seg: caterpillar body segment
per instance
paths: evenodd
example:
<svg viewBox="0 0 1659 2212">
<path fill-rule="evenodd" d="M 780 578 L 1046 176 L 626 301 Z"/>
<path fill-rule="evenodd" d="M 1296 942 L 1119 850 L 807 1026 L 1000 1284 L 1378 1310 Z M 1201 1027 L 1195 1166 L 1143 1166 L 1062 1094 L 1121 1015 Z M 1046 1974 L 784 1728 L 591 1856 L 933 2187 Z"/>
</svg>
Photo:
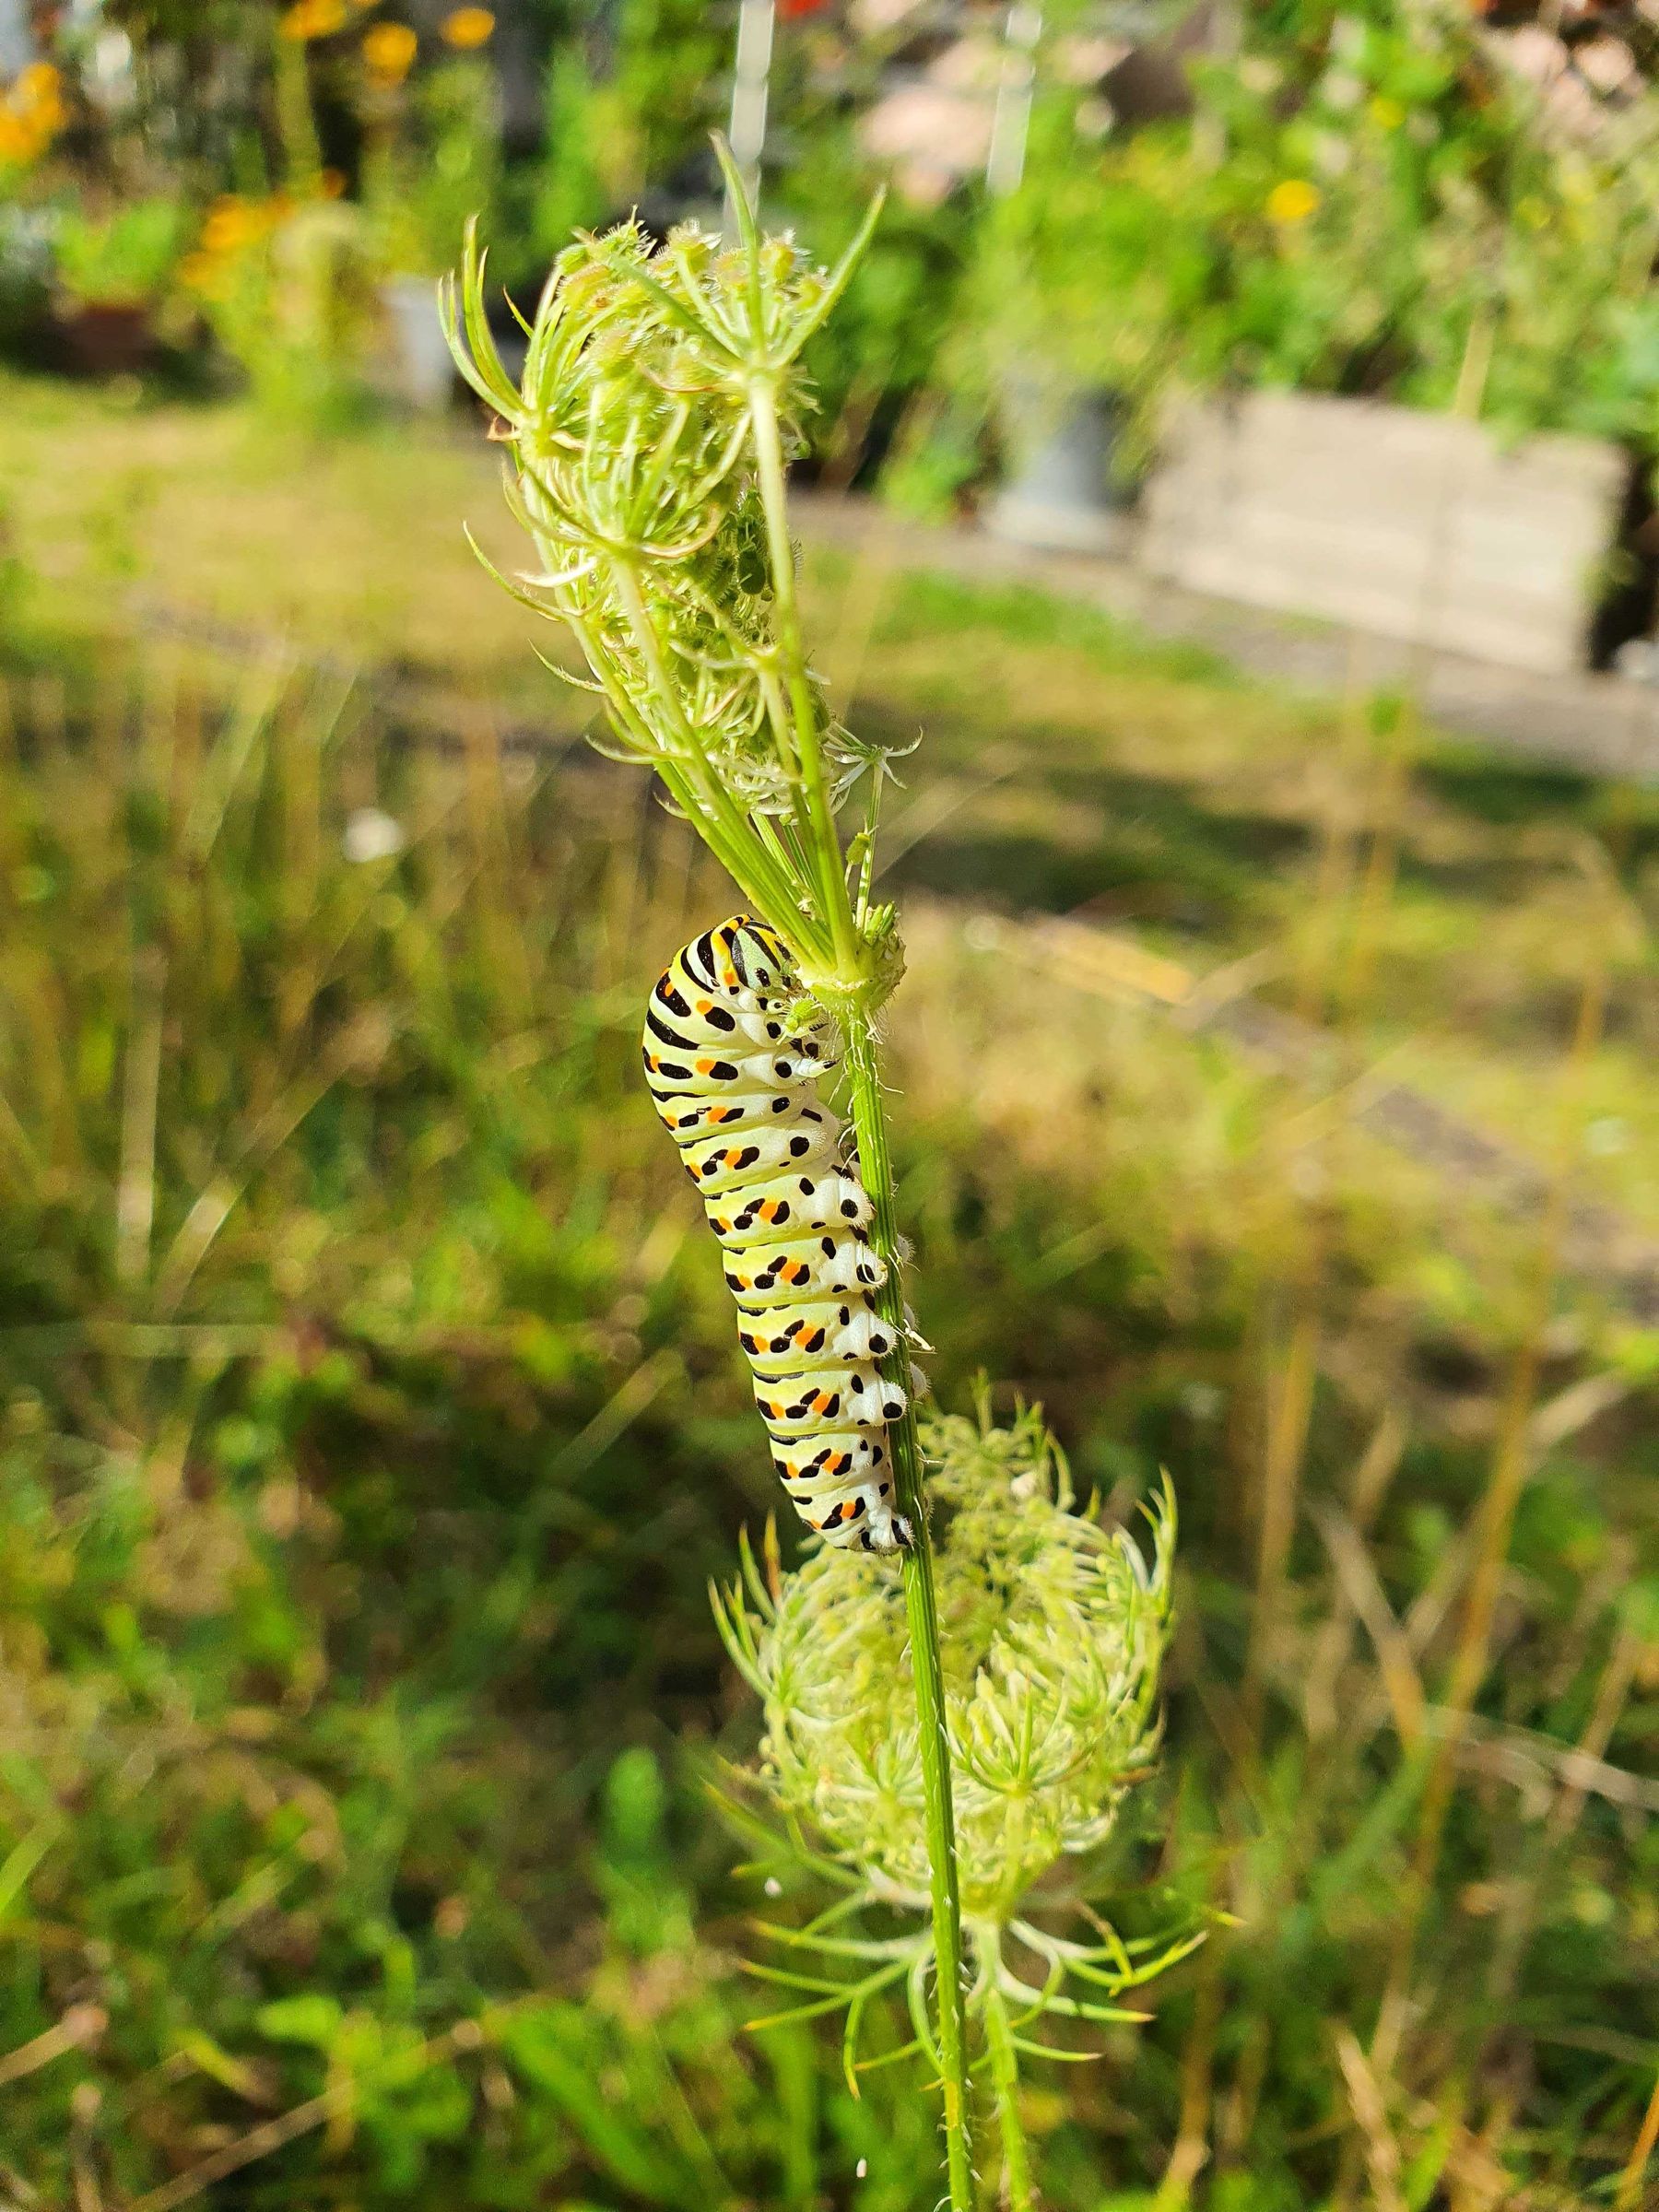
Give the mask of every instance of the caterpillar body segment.
<svg viewBox="0 0 1659 2212">
<path fill-rule="evenodd" d="M 708 991 L 683 992 L 665 976 L 651 994 L 645 1032 L 657 1041 L 693 1050 L 700 1033 L 763 1045 L 782 1043 L 785 1035 L 784 1009 L 781 1002 L 755 1001 L 751 1006 L 717 1000 Z"/>
<path fill-rule="evenodd" d="M 782 1376 L 800 1370 L 804 1357 L 814 1362 L 878 1362 L 898 1347 L 899 1335 L 861 1300 L 845 1299 L 782 1305 L 757 1315 L 742 1314 L 738 1340 L 758 1376 Z"/>
<path fill-rule="evenodd" d="M 695 939 L 677 955 L 651 993 L 641 1046 L 647 1084 L 725 1252 L 725 1277 L 740 1310 L 739 1339 L 753 1370 L 757 1403 L 771 1440 L 774 1465 L 800 1517 L 831 1545 L 883 1553 L 913 1541 L 909 1522 L 897 1511 L 888 1425 L 906 1411 L 907 1391 L 879 1372 L 902 1335 L 872 1310 L 869 1295 L 885 1282 L 888 1269 L 864 1236 L 873 1213 L 840 1120 L 805 1088 L 840 1059 L 839 1032 L 802 990 L 788 948 L 769 926 L 740 915 Z"/>
<path fill-rule="evenodd" d="M 725 1093 L 714 1098 L 687 1094 L 658 1095 L 656 1099 L 658 1112 L 680 1149 L 706 1141 L 712 1135 L 731 1135 L 762 1128 L 784 1126 L 785 1121 L 806 1113 L 811 1107 L 809 1093 L 770 1089 L 750 1092 Z"/>
<path fill-rule="evenodd" d="M 801 1370 L 781 1377 L 754 1377 L 757 1404 L 774 1441 L 817 1435 L 829 1422 L 849 1422 L 858 1427 L 885 1426 L 903 1414 L 908 1401 L 900 1386 L 884 1382 L 874 1366 L 836 1366 L 825 1371 Z"/>
<path fill-rule="evenodd" d="M 730 1253 L 724 1277 L 743 1314 L 759 1313 L 814 1296 L 874 1290 L 886 1282 L 887 1267 L 871 1247 L 857 1236 L 826 1232 L 784 1242 L 745 1248 Z"/>
<path fill-rule="evenodd" d="M 866 1532 L 874 1537 L 888 1521 L 909 1531 L 909 1523 L 891 1510 L 892 1485 L 890 1476 L 877 1481 L 865 1481 L 828 1490 L 821 1487 L 813 1489 L 810 1516 L 829 1542 L 841 1547 L 892 1550 L 894 1545 L 863 1541 Z"/>
<path fill-rule="evenodd" d="M 786 1485 L 813 1484 L 826 1492 L 839 1488 L 854 1487 L 872 1478 L 890 1477 L 890 1453 L 883 1436 L 853 1428 L 830 1428 L 809 1437 L 776 1440 L 772 1455 L 774 1466 Z"/>
<path fill-rule="evenodd" d="M 792 1170 L 798 1175 L 839 1164 L 840 1135 L 833 1116 L 816 1107 L 805 1109 L 799 1119 L 770 1128 L 720 1134 L 682 1147 L 683 1164 L 705 1198 L 738 1191 L 753 1184 L 771 1185 L 782 1171 Z"/>
<path fill-rule="evenodd" d="M 717 1098 L 732 1088 L 784 1089 L 822 1072 L 823 1065 L 810 1038 L 774 1052 L 746 1054 L 739 1046 L 712 1039 L 697 1051 L 655 1036 L 648 1028 L 642 1041 L 642 1059 L 654 1097 L 666 1091 Z"/>
<path fill-rule="evenodd" d="M 839 1229 L 862 1230 L 871 1219 L 871 1204 L 860 1182 L 841 1172 L 817 1177 L 791 1173 L 780 1175 L 763 1187 L 737 1193 L 709 1211 L 716 1235 L 729 1250 L 741 1251 L 754 1245 L 795 1239 L 801 1232 Z"/>
</svg>

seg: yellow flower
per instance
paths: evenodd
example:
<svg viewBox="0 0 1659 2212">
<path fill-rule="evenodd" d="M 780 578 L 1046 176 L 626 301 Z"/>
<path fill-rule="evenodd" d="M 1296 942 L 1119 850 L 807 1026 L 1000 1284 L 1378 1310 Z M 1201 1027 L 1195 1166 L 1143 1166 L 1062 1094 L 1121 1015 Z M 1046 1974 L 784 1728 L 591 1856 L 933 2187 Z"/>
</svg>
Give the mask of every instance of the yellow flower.
<svg viewBox="0 0 1659 2212">
<path fill-rule="evenodd" d="M 65 111 L 62 96 L 62 77 L 57 69 L 50 64 L 41 62 L 31 65 L 21 72 L 14 88 L 14 97 L 24 106 L 39 115 L 50 118 L 54 125 L 64 119 Z"/>
<path fill-rule="evenodd" d="M 480 47 L 489 40 L 495 28 L 495 17 L 488 7 L 470 6 L 457 8 L 445 18 L 441 27 L 441 34 L 446 42 L 458 49 L 469 50 Z"/>
<path fill-rule="evenodd" d="M 1379 95 L 1371 101 L 1368 112 L 1372 121 L 1382 130 L 1391 131 L 1398 128 L 1406 120 L 1406 111 L 1400 102 L 1387 95 Z"/>
<path fill-rule="evenodd" d="M 50 64 L 37 63 L 24 69 L 11 85 L 0 90 L 0 162 L 20 166 L 30 164 L 43 156 L 67 120 L 67 112 L 62 94 L 60 74 Z"/>
<path fill-rule="evenodd" d="M 259 201 L 236 194 L 223 194 L 207 208 L 194 258 L 214 263 L 226 263 L 275 229 L 291 209 L 286 195 L 278 194 Z"/>
<path fill-rule="evenodd" d="M 223 298 L 225 292 L 228 265 L 224 258 L 199 248 L 180 262 L 177 273 L 180 284 L 185 290 L 210 299 Z"/>
<path fill-rule="evenodd" d="M 1265 200 L 1265 212 L 1270 221 L 1285 227 L 1294 227 L 1306 221 L 1316 212 L 1322 202 L 1322 194 L 1316 186 L 1304 179 L 1287 179 L 1276 185 Z"/>
<path fill-rule="evenodd" d="M 238 195 L 229 194 L 217 199 L 209 208 L 204 221 L 198 250 L 210 257 L 234 253 L 256 234 L 261 225 L 253 205 Z"/>
<path fill-rule="evenodd" d="M 328 36 L 339 30 L 346 22 L 345 0 L 295 0 L 282 18 L 280 27 L 282 35 L 292 41 L 303 42 Z"/>
<path fill-rule="evenodd" d="M 416 58 L 418 41 L 415 30 L 401 23 L 384 21 L 371 28 L 364 35 L 361 46 L 362 58 L 370 74 L 380 85 L 389 88 L 398 85 L 405 79 Z"/>
</svg>

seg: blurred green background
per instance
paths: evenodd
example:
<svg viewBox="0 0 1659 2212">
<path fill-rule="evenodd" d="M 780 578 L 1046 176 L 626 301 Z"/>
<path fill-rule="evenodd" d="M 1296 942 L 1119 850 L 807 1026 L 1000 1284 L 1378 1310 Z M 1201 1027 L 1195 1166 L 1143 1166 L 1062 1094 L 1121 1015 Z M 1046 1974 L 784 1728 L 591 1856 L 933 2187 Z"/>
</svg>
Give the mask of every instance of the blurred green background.
<svg viewBox="0 0 1659 2212">
<path fill-rule="evenodd" d="M 822 402 L 799 507 L 807 605 L 830 693 L 856 728 L 917 750 L 888 808 L 888 886 L 903 899 L 911 971 L 890 1022 L 902 1196 L 940 1402 L 1040 1400 L 1081 1478 L 1119 1518 L 1171 1473 L 1183 1523 L 1165 1748 L 1101 1874 L 1125 1899 L 1164 1883 L 1232 1923 L 1025 2097 L 1049 2200 L 1063 2208 L 1641 2205 L 1659 2047 L 1659 1561 L 1654 1547 L 1659 1391 L 1659 806 L 1643 648 L 1658 362 L 1650 32 L 1637 11 L 1285 3 L 1198 10 L 779 5 L 759 159 L 765 216 L 833 253 L 878 180 L 895 188 L 874 250 L 813 365 Z M 709 1788 L 757 1735 L 705 1599 L 775 1500 L 712 1253 L 636 1073 L 642 995 L 673 948 L 733 903 L 674 818 L 583 743 L 589 707 L 533 657 L 568 652 L 482 572 L 461 533 L 517 563 L 479 420 L 430 354 L 431 285 L 477 212 L 503 286 L 527 306 L 573 224 L 721 218 L 707 131 L 729 116 L 736 10 L 684 0 L 475 7 L 0 1 L 0 2109 L 4 2206 L 926 2209 L 939 2194 L 931 2100 L 904 2066 L 841 2083 L 835 2030 L 749 2033 L 754 1914 L 813 1912 L 812 1880 L 724 1825 Z M 1627 671 L 1560 694 L 1627 734 L 1628 774 L 1434 725 L 1430 640 L 1394 656 L 1335 639 L 1327 685 L 1237 665 L 1221 615 L 1149 628 L 1101 607 L 1100 572 L 978 528 L 1077 397 L 1107 393 L 1116 444 L 1098 507 L 1121 515 L 1181 406 L 1271 389 L 1462 416 L 1512 453 L 1559 431 L 1608 446 L 1630 489 L 1587 606 L 1618 606 Z"/>
</svg>

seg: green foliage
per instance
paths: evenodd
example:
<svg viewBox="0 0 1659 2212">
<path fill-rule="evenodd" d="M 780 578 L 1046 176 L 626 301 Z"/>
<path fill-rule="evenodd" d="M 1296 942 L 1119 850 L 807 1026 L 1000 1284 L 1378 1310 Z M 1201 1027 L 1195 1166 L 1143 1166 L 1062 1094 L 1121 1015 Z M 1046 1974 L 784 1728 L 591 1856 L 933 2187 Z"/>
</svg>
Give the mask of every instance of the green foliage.
<svg viewBox="0 0 1659 2212">
<path fill-rule="evenodd" d="M 573 231 L 619 220 L 669 182 L 690 162 L 707 162 L 707 133 L 719 117 L 721 73 L 729 65 L 729 30 L 698 0 L 625 0 L 600 21 L 585 13 L 575 34 L 560 39 L 548 63 L 544 100 L 544 146 L 531 201 L 531 231 L 545 265 L 566 247 Z M 593 56 L 602 46 L 603 65 Z"/>
<path fill-rule="evenodd" d="M 422 73 L 396 96 L 397 119 L 381 138 L 372 137 L 364 156 L 363 199 L 373 231 L 373 254 L 379 268 L 401 275 L 435 277 L 450 265 L 468 220 L 491 221 L 500 201 L 502 178 L 499 96 L 491 65 L 478 57 L 453 57 Z"/>
<path fill-rule="evenodd" d="M 53 234 L 53 272 L 58 288 L 71 300 L 81 305 L 147 306 L 159 300 L 169 288 L 191 224 L 191 211 L 173 197 L 160 195 L 131 201 L 98 213 L 77 205 L 61 212 Z"/>
<path fill-rule="evenodd" d="M 26 206 L 9 198 L 0 199 L 0 350 L 9 353 L 39 327 L 48 308 L 51 263 L 51 226 L 43 210 Z"/>
<path fill-rule="evenodd" d="M 1052 91 L 1037 105 L 1024 183 L 985 219 L 957 355 L 959 381 L 984 394 L 1029 383 L 1053 412 L 1077 388 L 1107 386 L 1127 402 L 1135 458 L 1139 458 L 1172 394 L 1255 384 L 1390 395 L 1418 406 L 1474 409 L 1509 433 L 1571 429 L 1655 443 L 1649 279 L 1654 246 L 1653 153 L 1645 104 L 1581 145 L 1546 120 L 1532 91 L 1494 59 L 1473 23 L 1441 11 L 1402 11 L 1386 1 L 1342 11 L 1320 2 L 1288 29 L 1271 18 L 1250 20 L 1238 55 L 1194 66 L 1194 116 L 1091 143 L 1089 113 L 1075 95 Z"/>
<path fill-rule="evenodd" d="M 740 1529 L 771 1503 L 706 1255 L 636 1077 L 641 944 L 674 944 L 730 905 L 681 827 L 582 756 L 497 753 L 478 725 L 436 742 L 331 684 L 249 677 L 240 700 L 176 649 L 39 663 L 8 688 L 0 761 L 0 2053 L 69 2023 L 63 2050 L 5 2084 L 4 2186 L 74 2202 L 76 2159 L 108 2204 L 160 2185 L 329 2090 L 343 2109 L 216 2186 L 252 2209 L 846 2203 L 854 2212 L 932 2212 L 935 2115 L 904 2064 L 840 2075 L 842 2021 L 743 2031 L 805 1993 L 757 1986 L 738 1963 L 798 1965 L 749 1915 L 804 1931 L 833 1877 L 804 1876 L 793 1844 L 733 1850 L 703 1783 L 727 1786 L 756 1730 L 706 1614 Z M 964 1403 L 981 1366 L 1041 1398 L 1080 1481 L 1130 1519 L 1168 1467 L 1183 1513 L 1159 1771 L 1125 1800 L 1103 1859 L 1048 1877 L 1037 1925 L 1074 1902 L 1073 1875 L 1128 1942 L 1157 1935 L 1170 1866 L 1240 1919 L 1132 2001 L 1147 2026 L 1068 2025 L 1085 2066 L 1033 2069 L 1018 2103 L 1056 2212 L 1154 2200 L 1207 2052 L 1210 2159 L 1195 2196 L 1260 2208 L 1326 2202 L 1360 2155 L 1335 2036 L 1365 2039 L 1408 1880 L 1419 1770 L 1392 1721 L 1371 1629 L 1384 1604 L 1432 1702 L 1536 1231 L 1347 1125 L 1318 1141 L 1334 1097 L 1049 971 L 1032 936 L 965 934 L 959 902 L 1132 911 L 1142 943 L 1288 1005 L 1336 736 L 1325 712 L 1034 592 L 905 574 L 886 594 L 860 686 L 873 728 L 931 743 L 906 774 L 909 976 L 890 1029 L 904 1108 L 897 1163 L 941 1402 Z M 1594 1280 L 1565 1279 L 1545 1347 L 1542 1416 L 1484 1685 L 1430 1903 L 1401 2077 L 1388 2095 L 1407 2201 L 1527 2191 L 1542 2206 L 1607 2194 L 1640 2125 L 1659 2050 L 1653 1944 L 1653 1342 Z M 1476 1103 L 1524 1146 L 1558 1078 L 1572 979 L 1597 909 L 1575 856 L 1612 845 L 1627 913 L 1652 923 L 1653 810 L 1588 779 L 1426 736 L 1402 842 L 1402 890 L 1349 1033 L 1450 1103 Z M 82 477 L 7 478 L 17 546 L 124 461 L 204 480 L 216 546 L 286 513 L 289 487 L 224 472 L 196 418 L 13 386 L 7 422 L 84 437 Z M 1310 1254 L 1326 1256 L 1316 1389 L 1282 1606 L 1261 1659 L 1259 1757 L 1242 1763 L 1263 1440 Z M 1591 1109 L 1633 1133 L 1582 1173 L 1651 1222 L 1652 961 L 1639 942 L 1615 977 Z M 456 494 L 446 451 L 420 439 L 362 442 L 362 482 L 432 474 L 445 518 Z M 335 477 L 303 483 L 309 559 L 339 559 Z M 141 1241 L 145 1037 L 159 1034 L 153 1218 Z M 174 509 L 127 551 L 177 597 Z M 865 2006 L 864 2053 L 902 2050 L 912 2030 L 887 1992 Z M 1359 1529 L 1362 1618 L 1326 1533 Z M 361 641 L 429 648 L 377 602 Z M 1367 822 L 1383 754 L 1361 748 L 1348 786 Z"/>
<path fill-rule="evenodd" d="M 218 257 L 194 288 L 218 346 L 244 377 L 255 407 L 274 423 L 312 431 L 338 429 L 364 413 L 370 400 L 369 360 L 379 324 L 378 276 L 371 221 L 362 207 L 335 199 L 310 198 L 293 202 L 278 195 L 232 250 Z"/>
<path fill-rule="evenodd" d="M 575 232 L 597 228 L 605 219 L 609 191 L 598 164 L 604 143 L 593 127 L 595 121 L 595 91 L 590 70 L 580 50 L 573 46 L 562 48 L 551 57 L 544 82 L 543 143 L 531 208 L 531 234 L 546 260 L 562 251 Z"/>
<path fill-rule="evenodd" d="M 842 477 L 852 477 L 867 450 L 906 439 L 906 413 L 933 387 L 946 339 L 960 312 L 959 290 L 978 211 L 971 203 L 959 197 L 933 210 L 890 201 L 833 317 L 814 338 L 805 357 L 817 399 L 816 420 L 806 429 L 812 446 Z M 775 181 L 778 217 L 796 229 L 812 250 L 832 264 L 846 249 L 876 180 L 858 159 L 846 125 L 824 117 Z"/>
</svg>

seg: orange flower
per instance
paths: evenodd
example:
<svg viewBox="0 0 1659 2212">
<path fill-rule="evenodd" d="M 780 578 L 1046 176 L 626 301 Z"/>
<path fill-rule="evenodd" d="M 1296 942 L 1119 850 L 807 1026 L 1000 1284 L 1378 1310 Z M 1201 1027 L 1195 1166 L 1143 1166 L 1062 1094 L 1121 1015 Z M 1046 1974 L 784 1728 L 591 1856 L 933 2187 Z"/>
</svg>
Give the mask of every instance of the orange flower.
<svg viewBox="0 0 1659 2212">
<path fill-rule="evenodd" d="M 360 53 L 369 73 L 382 87 L 394 88 L 405 79 L 416 58 L 418 42 L 417 33 L 406 24 L 385 21 L 371 28 L 363 37 Z"/>
<path fill-rule="evenodd" d="M 206 300 L 216 300 L 225 299 L 231 277 L 231 264 L 224 257 L 200 249 L 182 259 L 177 272 L 179 282 L 185 290 Z"/>
<path fill-rule="evenodd" d="M 238 194 L 224 194 L 211 204 L 206 215 L 197 245 L 190 260 L 208 265 L 221 265 L 229 262 L 277 227 L 292 210 L 287 194 L 277 194 L 259 201 Z"/>
<path fill-rule="evenodd" d="M 456 7 L 441 24 L 441 35 L 451 46 L 463 51 L 479 48 L 490 39 L 495 27 L 495 17 L 488 7 L 474 6 Z"/>
<path fill-rule="evenodd" d="M 62 98 L 62 77 L 56 68 L 48 62 L 31 64 L 20 73 L 11 91 L 11 98 L 18 104 L 38 115 L 49 117 L 54 126 L 64 121 L 65 112 Z"/>
<path fill-rule="evenodd" d="M 252 203 L 236 194 L 227 194 L 217 199 L 210 206 L 205 218 L 198 250 L 208 257 L 232 253 L 255 236 L 263 226 L 260 215 Z"/>
<path fill-rule="evenodd" d="M 306 42 L 333 34 L 342 29 L 347 18 L 344 0 L 295 0 L 281 18 L 280 28 L 282 36 L 296 42 Z"/>
<path fill-rule="evenodd" d="M 45 153 L 67 120 L 67 111 L 62 96 L 60 74 L 50 64 L 37 63 L 24 69 L 10 86 L 0 89 L 0 163 L 18 166 L 30 165 Z"/>
</svg>

